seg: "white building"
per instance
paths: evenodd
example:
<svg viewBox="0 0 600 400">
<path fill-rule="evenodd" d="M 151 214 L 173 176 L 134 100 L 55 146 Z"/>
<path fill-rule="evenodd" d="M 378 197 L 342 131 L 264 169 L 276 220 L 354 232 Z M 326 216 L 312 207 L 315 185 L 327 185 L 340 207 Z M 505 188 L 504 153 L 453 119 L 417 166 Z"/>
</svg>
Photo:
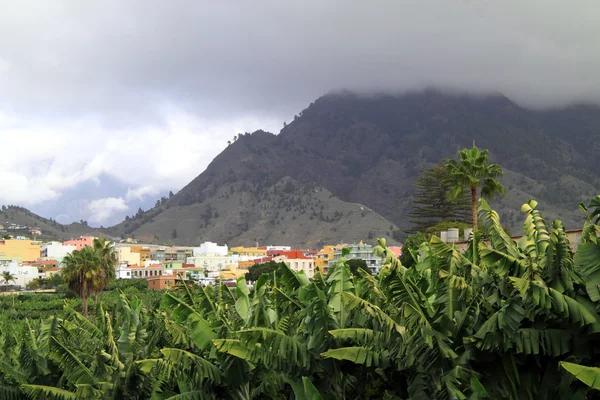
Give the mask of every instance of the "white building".
<svg viewBox="0 0 600 400">
<path fill-rule="evenodd" d="M 277 251 L 291 251 L 291 246 L 266 246 L 266 250 L 268 251 L 272 250 Z"/>
<path fill-rule="evenodd" d="M 355 259 L 360 259 L 364 260 L 373 275 L 377 275 L 382 266 L 383 259 L 373 254 L 373 248 L 371 245 L 363 244 L 362 241 L 358 244 L 346 245 L 345 247 L 349 249 L 351 252 L 344 257 L 348 260 Z M 331 269 L 342 256 L 342 249 L 334 250 L 334 258 L 328 262 L 328 269 Z"/>
<path fill-rule="evenodd" d="M 239 257 L 236 255 L 231 255 L 203 254 L 196 255 L 187 258 L 187 263 L 192 264 L 196 267 L 200 267 L 210 272 L 215 271 L 230 270 L 234 270 L 238 268 Z"/>
<path fill-rule="evenodd" d="M 41 250 L 41 255 L 42 259 L 47 259 L 56 260 L 59 265 L 65 256 L 75 250 L 76 250 L 76 246 L 72 245 L 65 245 L 60 242 L 53 241 L 42 245 Z"/>
<path fill-rule="evenodd" d="M 211 255 L 228 256 L 228 245 L 221 245 L 221 246 L 216 243 L 210 242 L 204 242 L 198 247 L 193 249 L 193 256 L 206 255 Z"/>
<path fill-rule="evenodd" d="M 286 259 L 281 260 L 286 264 L 293 270 L 296 272 L 303 271 L 310 280 L 314 277 L 314 259 L 307 257 L 306 258 Z"/>
<path fill-rule="evenodd" d="M 15 285 L 19 286 L 23 288 L 30 282 L 35 279 L 40 277 L 40 273 L 38 272 L 38 268 L 33 266 L 22 266 L 12 261 L 11 263 L 0 265 L 0 274 L 7 271 L 16 278 L 14 282 L 11 281 L 7 284 L 11 285 Z"/>
<path fill-rule="evenodd" d="M 138 265 L 130 265 L 120 264 L 116 269 L 116 278 L 121 279 L 144 278 L 156 276 L 161 276 L 165 274 L 165 269 L 162 265 L 158 264 L 153 264 L 146 267 L 142 267 Z"/>
</svg>

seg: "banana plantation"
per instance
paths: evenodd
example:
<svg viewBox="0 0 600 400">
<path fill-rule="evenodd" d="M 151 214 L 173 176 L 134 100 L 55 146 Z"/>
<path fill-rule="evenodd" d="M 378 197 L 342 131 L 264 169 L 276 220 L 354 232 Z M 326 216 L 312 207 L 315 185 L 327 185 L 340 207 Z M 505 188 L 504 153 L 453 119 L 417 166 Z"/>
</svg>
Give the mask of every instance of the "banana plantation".
<svg viewBox="0 0 600 400">
<path fill-rule="evenodd" d="M 327 277 L 317 274 L 312 281 L 282 265 L 273 275 L 262 275 L 251 290 L 241 278 L 234 289 L 222 286 L 192 287 L 181 284 L 176 290 L 165 293 L 156 307 L 145 307 L 140 299 L 122 294 L 120 307 L 107 310 L 100 301 L 87 318 L 70 306 L 46 319 L 29 321 L 20 328 L 3 325 L 0 334 L 0 399 L 442 399 L 598 399 L 600 333 L 600 196 L 584 208 L 587 217 L 577 252 L 573 253 L 561 222 L 545 222 L 534 200 L 523 206 L 524 236 L 516 243 L 503 230 L 497 213 L 482 199 L 478 206 L 479 224 L 484 226 L 490 240 L 483 240 L 477 230 L 464 253 L 434 236 L 413 255 L 417 263 L 407 270 L 381 240 L 375 251 L 385 259 L 385 266 L 378 276 L 353 277 L 343 258 Z"/>
</svg>

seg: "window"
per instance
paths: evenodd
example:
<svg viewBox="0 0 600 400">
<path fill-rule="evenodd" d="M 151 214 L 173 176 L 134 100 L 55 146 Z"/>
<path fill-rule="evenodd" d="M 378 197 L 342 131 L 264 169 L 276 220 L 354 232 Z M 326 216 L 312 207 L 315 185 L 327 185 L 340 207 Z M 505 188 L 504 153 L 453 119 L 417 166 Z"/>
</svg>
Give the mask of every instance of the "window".
<svg viewBox="0 0 600 400">
<path fill-rule="evenodd" d="M 127 276 L 130 276 L 130 272 L 127 272 Z"/>
</svg>

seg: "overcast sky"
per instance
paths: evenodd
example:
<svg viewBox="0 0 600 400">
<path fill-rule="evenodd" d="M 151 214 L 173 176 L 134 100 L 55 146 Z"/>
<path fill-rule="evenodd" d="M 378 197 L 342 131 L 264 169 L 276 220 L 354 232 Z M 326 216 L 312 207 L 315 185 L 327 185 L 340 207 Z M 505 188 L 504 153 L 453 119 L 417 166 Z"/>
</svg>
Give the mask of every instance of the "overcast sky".
<svg viewBox="0 0 600 400">
<path fill-rule="evenodd" d="M 26 1 L 0 0 L 0 204 L 19 204 L 63 222 L 84 219 L 95 225 L 114 223 L 171 190 L 176 191 L 200 173 L 234 134 L 261 128 L 275 133 L 318 96 L 335 89 L 400 91 L 427 86 L 441 86 L 473 91 L 500 91 L 524 105 L 535 107 L 557 106 L 575 101 L 600 101 L 600 0 L 463 0 L 367 1 L 139 1 Z"/>
</svg>

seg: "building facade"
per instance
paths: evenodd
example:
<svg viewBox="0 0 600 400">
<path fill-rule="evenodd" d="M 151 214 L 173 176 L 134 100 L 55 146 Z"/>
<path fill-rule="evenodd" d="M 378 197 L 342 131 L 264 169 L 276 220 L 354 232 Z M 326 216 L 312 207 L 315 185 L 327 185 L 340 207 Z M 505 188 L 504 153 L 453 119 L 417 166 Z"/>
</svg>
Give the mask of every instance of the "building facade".
<svg viewBox="0 0 600 400">
<path fill-rule="evenodd" d="M 45 277 L 45 273 L 40 275 L 38 268 L 34 266 L 28 265 L 21 265 L 15 262 L 11 262 L 6 264 L 0 265 L 0 274 L 7 271 L 15 278 L 15 281 L 9 283 L 22 287 L 20 288 L 25 288 L 29 282 L 37 278 L 41 277 Z"/>
<path fill-rule="evenodd" d="M 176 281 L 176 277 L 172 275 L 162 275 L 158 276 L 154 276 L 147 278 L 148 284 L 148 289 L 158 290 L 162 291 L 171 287 L 175 285 Z"/>
<path fill-rule="evenodd" d="M 132 252 L 131 248 L 128 246 L 120 246 L 116 248 L 117 257 L 119 264 L 132 265 L 140 265 L 141 261 L 140 254 L 136 252 Z"/>
<path fill-rule="evenodd" d="M 59 265 L 65 256 L 72 253 L 77 247 L 73 245 L 65 245 L 60 242 L 52 241 L 54 242 L 48 242 L 41 246 L 41 258 L 44 259 L 56 260 Z"/>
<path fill-rule="evenodd" d="M 345 257 L 347 260 L 354 259 L 361 259 L 365 261 L 372 274 L 376 275 L 382 267 L 382 258 L 372 254 L 373 248 L 371 245 L 364 244 L 362 241 L 358 244 L 347 245 L 343 246 L 351 251 Z M 328 269 L 332 268 L 335 263 L 342 257 L 342 250 L 341 248 L 334 251 L 334 255 L 333 259 L 328 261 Z"/>
<path fill-rule="evenodd" d="M 40 257 L 40 244 L 27 240 L 5 239 L 7 240 L 0 240 L 0 261 L 30 262 L 37 261 Z"/>
<path fill-rule="evenodd" d="M 75 246 L 77 250 L 81 250 L 85 247 L 89 246 L 93 246 L 93 241 L 95 238 L 91 236 L 81 236 L 81 237 L 74 239 L 68 240 L 63 242 L 64 245 L 69 246 Z"/>
<path fill-rule="evenodd" d="M 235 255 L 238 255 L 240 258 L 245 257 L 251 258 L 255 258 L 267 256 L 267 247 L 250 247 L 238 246 L 231 248 L 231 252 Z"/>
<path fill-rule="evenodd" d="M 121 264 L 116 270 L 116 275 L 117 279 L 145 279 L 149 277 L 158 276 L 164 275 L 165 270 L 162 265 L 152 265 L 148 267 L 145 267 L 135 264 L 126 266 Z"/>
<path fill-rule="evenodd" d="M 193 256 L 201 255 L 206 254 L 211 254 L 223 256 L 228 256 L 228 245 L 218 245 L 217 243 L 209 242 L 204 242 L 198 247 L 193 249 Z"/>
<path fill-rule="evenodd" d="M 304 271 L 304 272 L 309 279 L 313 279 L 314 275 L 314 260 L 309 257 L 302 257 L 300 258 L 283 259 L 282 261 L 287 264 L 290 268 L 296 272 Z"/>
<path fill-rule="evenodd" d="M 193 256 L 187 258 L 187 263 L 192 264 L 196 267 L 200 267 L 210 272 L 217 271 L 238 269 L 238 257 L 233 255 L 229 255 L 225 256 L 209 254 L 204 254 L 202 255 Z"/>
<path fill-rule="evenodd" d="M 334 255 L 336 250 L 341 250 L 342 245 L 337 245 L 333 246 L 326 246 L 315 255 L 314 262 L 314 266 L 315 270 L 319 270 L 323 274 L 328 274 L 328 269 L 329 261 L 334 260 Z"/>
</svg>

